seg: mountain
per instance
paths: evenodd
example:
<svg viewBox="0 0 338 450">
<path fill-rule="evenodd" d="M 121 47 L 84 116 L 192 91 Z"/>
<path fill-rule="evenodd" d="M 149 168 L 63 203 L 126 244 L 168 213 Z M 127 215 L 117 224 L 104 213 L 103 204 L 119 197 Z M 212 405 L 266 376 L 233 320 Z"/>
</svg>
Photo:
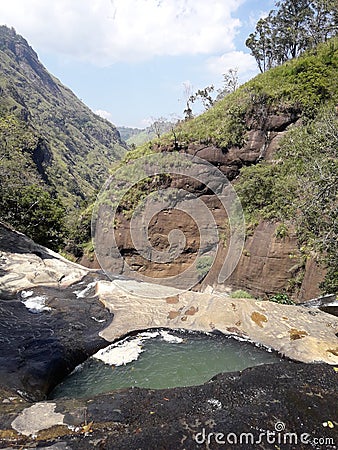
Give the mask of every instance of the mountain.
<svg viewBox="0 0 338 450">
<path fill-rule="evenodd" d="M 255 77 L 196 118 L 182 122 L 167 134 L 128 153 L 119 166 L 129 173 L 136 168 L 131 166 L 140 156 L 166 152 L 176 152 L 200 157 L 219 169 L 232 183 L 241 201 L 246 221 L 246 238 L 238 266 L 223 286 L 217 286 L 218 274 L 228 253 L 229 231 L 227 217 L 221 214 L 216 197 L 195 180 L 187 181 L 189 174 L 182 180 L 164 174 L 162 183 L 160 178 L 135 185 L 122 200 L 116 220 L 117 245 L 124 260 L 135 271 L 150 277 L 174 277 L 196 259 L 196 226 L 188 221 L 185 213 L 178 211 L 170 216 L 164 212 L 149 224 L 149 234 L 156 250 L 163 252 L 167 248 L 169 232 L 174 229 L 186 230 L 186 245 L 179 257 L 170 264 L 158 264 L 142 256 L 149 253 L 149 246 L 136 248 L 130 233 L 130 219 L 139 201 L 144 200 L 149 192 L 173 187 L 187 189 L 206 204 L 213 214 L 223 241 L 211 270 L 207 253 L 197 261 L 197 269 L 205 276 L 204 283 L 222 289 L 228 287 L 247 290 L 257 297 L 274 296 L 282 302 L 289 296 L 302 301 L 319 295 L 321 291 L 333 293 L 338 291 L 338 204 L 338 125 L 337 116 L 338 94 L 338 38 L 333 38 L 296 58 Z M 200 228 L 209 229 L 209 224 L 200 222 Z M 127 270 L 127 264 L 123 264 L 122 273 Z"/>
<path fill-rule="evenodd" d="M 125 140 L 130 148 L 134 148 L 138 146 L 141 146 L 154 139 L 161 136 L 166 133 L 175 128 L 177 121 L 170 121 L 164 117 L 160 117 L 153 120 L 151 125 L 144 129 L 125 127 L 117 127 L 123 140 Z"/>
<path fill-rule="evenodd" d="M 151 127 L 146 127 L 148 128 L 143 129 L 128 127 L 118 127 L 118 130 L 122 139 L 126 142 L 129 147 L 133 147 L 142 145 L 157 137 Z"/>
<path fill-rule="evenodd" d="M 67 223 L 73 223 L 84 205 L 94 196 L 109 174 L 109 167 L 125 153 L 127 147 L 116 128 L 111 123 L 95 114 L 56 78 L 47 71 L 39 60 L 37 55 L 24 38 L 8 27 L 0 26 L 0 161 L 3 177 L 0 185 L 1 195 L 2 219 L 6 220 L 31 235 L 37 224 L 20 226 L 20 219 L 14 214 L 16 207 L 20 216 L 25 215 L 31 206 L 30 212 L 34 211 L 34 207 L 27 200 L 27 205 L 19 204 L 24 190 L 31 189 L 44 192 L 43 197 L 64 210 L 64 217 Z M 12 198 L 6 200 L 9 185 L 12 189 Z M 12 204 L 17 193 L 17 203 Z"/>
</svg>

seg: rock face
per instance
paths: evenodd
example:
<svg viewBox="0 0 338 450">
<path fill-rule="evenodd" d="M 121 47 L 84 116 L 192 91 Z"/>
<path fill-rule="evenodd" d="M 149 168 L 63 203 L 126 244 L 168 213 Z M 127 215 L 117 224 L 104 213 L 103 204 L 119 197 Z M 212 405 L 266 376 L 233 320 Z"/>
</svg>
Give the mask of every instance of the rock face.
<svg viewBox="0 0 338 450">
<path fill-rule="evenodd" d="M 284 237 L 278 237 L 277 232 L 279 223 L 263 221 L 255 229 L 252 235 L 247 237 L 244 250 L 238 265 L 228 281 L 229 285 L 237 289 L 245 288 L 256 296 L 262 296 L 282 292 L 287 288 L 291 289 L 291 283 L 303 267 L 302 256 L 298 248 L 296 233 L 294 228 L 288 229 L 288 235 Z M 319 295 L 319 292 L 313 290 L 311 294 Z M 308 293 L 307 288 L 303 294 L 305 297 Z"/>
<path fill-rule="evenodd" d="M 223 288 L 227 287 L 244 289 L 256 296 L 269 296 L 287 291 L 292 294 L 297 301 L 304 301 L 320 294 L 319 285 L 325 275 L 324 269 L 317 270 L 313 276 L 315 261 L 312 257 L 306 264 L 300 251 L 295 228 L 290 224 L 287 236 L 279 237 L 277 231 L 281 223 L 262 221 L 247 238 L 243 255 L 234 273 L 223 284 Z M 197 226 L 176 203 L 172 210 L 167 209 L 158 214 L 149 225 L 148 232 L 154 251 L 163 252 L 168 246 L 170 231 L 178 229 L 184 233 L 186 244 L 179 257 L 167 264 L 154 264 L 153 260 L 142 257 L 146 252 L 141 248 L 137 248 L 131 236 L 132 228 L 129 211 L 125 214 L 122 207 L 117 213 L 114 231 L 108 232 L 106 238 L 108 243 L 110 233 L 115 233 L 115 237 L 121 256 L 120 260 L 126 261 L 118 269 L 120 274 L 131 276 L 128 270 L 128 266 L 143 275 L 151 277 L 165 278 L 177 275 L 193 264 L 198 252 L 198 231 L 206 229 L 202 217 L 198 217 Z M 216 167 L 231 181 L 235 180 L 243 166 L 254 164 L 263 159 L 273 160 L 281 139 L 290 128 L 299 124 L 300 111 L 282 110 L 267 110 L 263 117 L 247 116 L 245 124 L 245 142 L 242 147 L 221 148 L 209 143 L 194 142 L 187 144 L 180 144 L 178 149 L 181 154 L 187 154 L 208 161 L 212 167 Z M 203 202 L 212 214 L 221 238 L 216 261 L 202 286 L 209 285 L 218 286 L 218 271 L 226 256 L 226 250 L 222 248 L 222 241 L 227 241 L 227 213 L 219 206 L 217 197 L 195 180 L 191 181 L 188 169 L 187 175 L 178 180 L 173 176 L 161 186 L 154 186 L 165 190 L 172 188 L 184 189 Z M 174 152 L 174 146 L 154 145 L 156 153 Z M 153 186 L 143 187 L 145 195 L 149 194 Z M 102 245 L 109 252 L 110 245 Z M 89 266 L 94 267 L 97 262 L 93 261 Z"/>
<path fill-rule="evenodd" d="M 338 364 L 338 319 L 332 315 L 302 306 L 282 305 L 267 301 L 258 301 L 251 299 L 233 299 L 222 294 L 203 292 L 189 292 L 181 293 L 175 289 L 127 280 L 115 280 L 111 282 L 101 281 L 97 282 L 97 293 L 100 299 L 114 314 L 114 321 L 99 334 L 108 341 L 113 341 L 127 334 L 132 330 L 142 330 L 152 328 L 182 329 L 207 332 L 220 331 L 225 334 L 233 334 L 271 348 L 289 358 L 304 362 L 325 362 L 331 364 Z"/>
<path fill-rule="evenodd" d="M 99 336 L 99 332 L 111 321 L 112 317 L 97 299 L 90 289 L 102 275 L 95 273 L 90 273 L 85 269 L 66 260 L 50 250 L 36 244 L 25 236 L 1 224 L 0 229 L 0 255 L 1 267 L 0 290 L 0 312 L 1 316 L 0 329 L 1 352 L 0 357 L 0 382 L 20 392 L 28 398 L 36 400 L 44 398 L 49 392 L 56 385 L 80 363 L 101 348 L 106 346 L 107 342 Z"/>
<path fill-rule="evenodd" d="M 336 374 L 332 367 L 322 364 L 304 364 L 285 361 L 281 363 L 260 366 L 239 372 L 218 375 L 202 386 L 161 390 L 150 390 L 135 388 L 118 391 L 86 400 L 61 400 L 30 405 L 5 391 L 0 394 L 0 438 L 4 447 L 18 446 L 68 450 L 105 449 L 128 450 L 144 449 L 183 450 L 236 448 L 246 450 L 257 448 L 269 450 L 276 445 L 286 450 L 307 449 L 318 439 L 322 439 L 321 449 L 333 450 L 337 446 L 337 429 L 336 414 L 338 397 L 336 387 Z"/>
</svg>

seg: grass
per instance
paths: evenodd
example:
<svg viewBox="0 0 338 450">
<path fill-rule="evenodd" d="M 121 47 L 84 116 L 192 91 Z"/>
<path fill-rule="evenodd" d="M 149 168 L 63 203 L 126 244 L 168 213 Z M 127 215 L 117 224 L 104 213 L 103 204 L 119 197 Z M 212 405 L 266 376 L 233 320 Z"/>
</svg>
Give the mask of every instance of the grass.
<svg viewBox="0 0 338 450">
<path fill-rule="evenodd" d="M 237 290 L 230 293 L 230 297 L 235 299 L 238 298 L 243 298 L 252 299 L 254 298 L 251 294 L 244 290 Z"/>
</svg>

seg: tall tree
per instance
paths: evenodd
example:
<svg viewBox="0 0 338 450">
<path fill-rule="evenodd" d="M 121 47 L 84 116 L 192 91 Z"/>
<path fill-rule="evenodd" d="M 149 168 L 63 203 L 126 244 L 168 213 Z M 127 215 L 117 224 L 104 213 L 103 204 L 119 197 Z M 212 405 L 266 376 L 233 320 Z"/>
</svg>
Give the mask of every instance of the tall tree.
<svg viewBox="0 0 338 450">
<path fill-rule="evenodd" d="M 337 0 L 282 0 L 276 2 L 277 9 L 271 11 L 267 17 L 258 21 L 254 32 L 250 34 L 246 42 L 246 46 L 251 49 L 251 54 L 255 57 L 258 67 L 262 73 L 272 67 L 283 63 L 287 60 L 298 56 L 305 50 L 337 34 L 338 28 L 338 11 Z"/>
<path fill-rule="evenodd" d="M 272 29 L 270 17 L 271 13 L 268 17 L 264 19 L 260 19 L 257 23 L 255 32 L 250 34 L 246 41 L 246 46 L 251 49 L 251 54 L 255 57 L 258 67 L 261 72 L 264 72 L 272 67 Z"/>
</svg>

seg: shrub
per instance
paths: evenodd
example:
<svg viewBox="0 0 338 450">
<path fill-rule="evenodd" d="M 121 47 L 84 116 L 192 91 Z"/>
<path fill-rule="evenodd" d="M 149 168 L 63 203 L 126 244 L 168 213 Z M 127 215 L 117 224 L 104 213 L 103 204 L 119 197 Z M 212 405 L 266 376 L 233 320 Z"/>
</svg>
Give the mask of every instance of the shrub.
<svg viewBox="0 0 338 450">
<path fill-rule="evenodd" d="M 249 293 L 243 290 L 237 290 L 233 292 L 230 295 L 231 298 L 244 298 L 253 299 L 254 297 Z"/>
<path fill-rule="evenodd" d="M 292 305 L 294 304 L 293 300 L 286 294 L 284 293 L 280 293 L 274 295 L 269 298 L 270 301 L 275 302 L 281 304 L 288 305 Z"/>
</svg>

